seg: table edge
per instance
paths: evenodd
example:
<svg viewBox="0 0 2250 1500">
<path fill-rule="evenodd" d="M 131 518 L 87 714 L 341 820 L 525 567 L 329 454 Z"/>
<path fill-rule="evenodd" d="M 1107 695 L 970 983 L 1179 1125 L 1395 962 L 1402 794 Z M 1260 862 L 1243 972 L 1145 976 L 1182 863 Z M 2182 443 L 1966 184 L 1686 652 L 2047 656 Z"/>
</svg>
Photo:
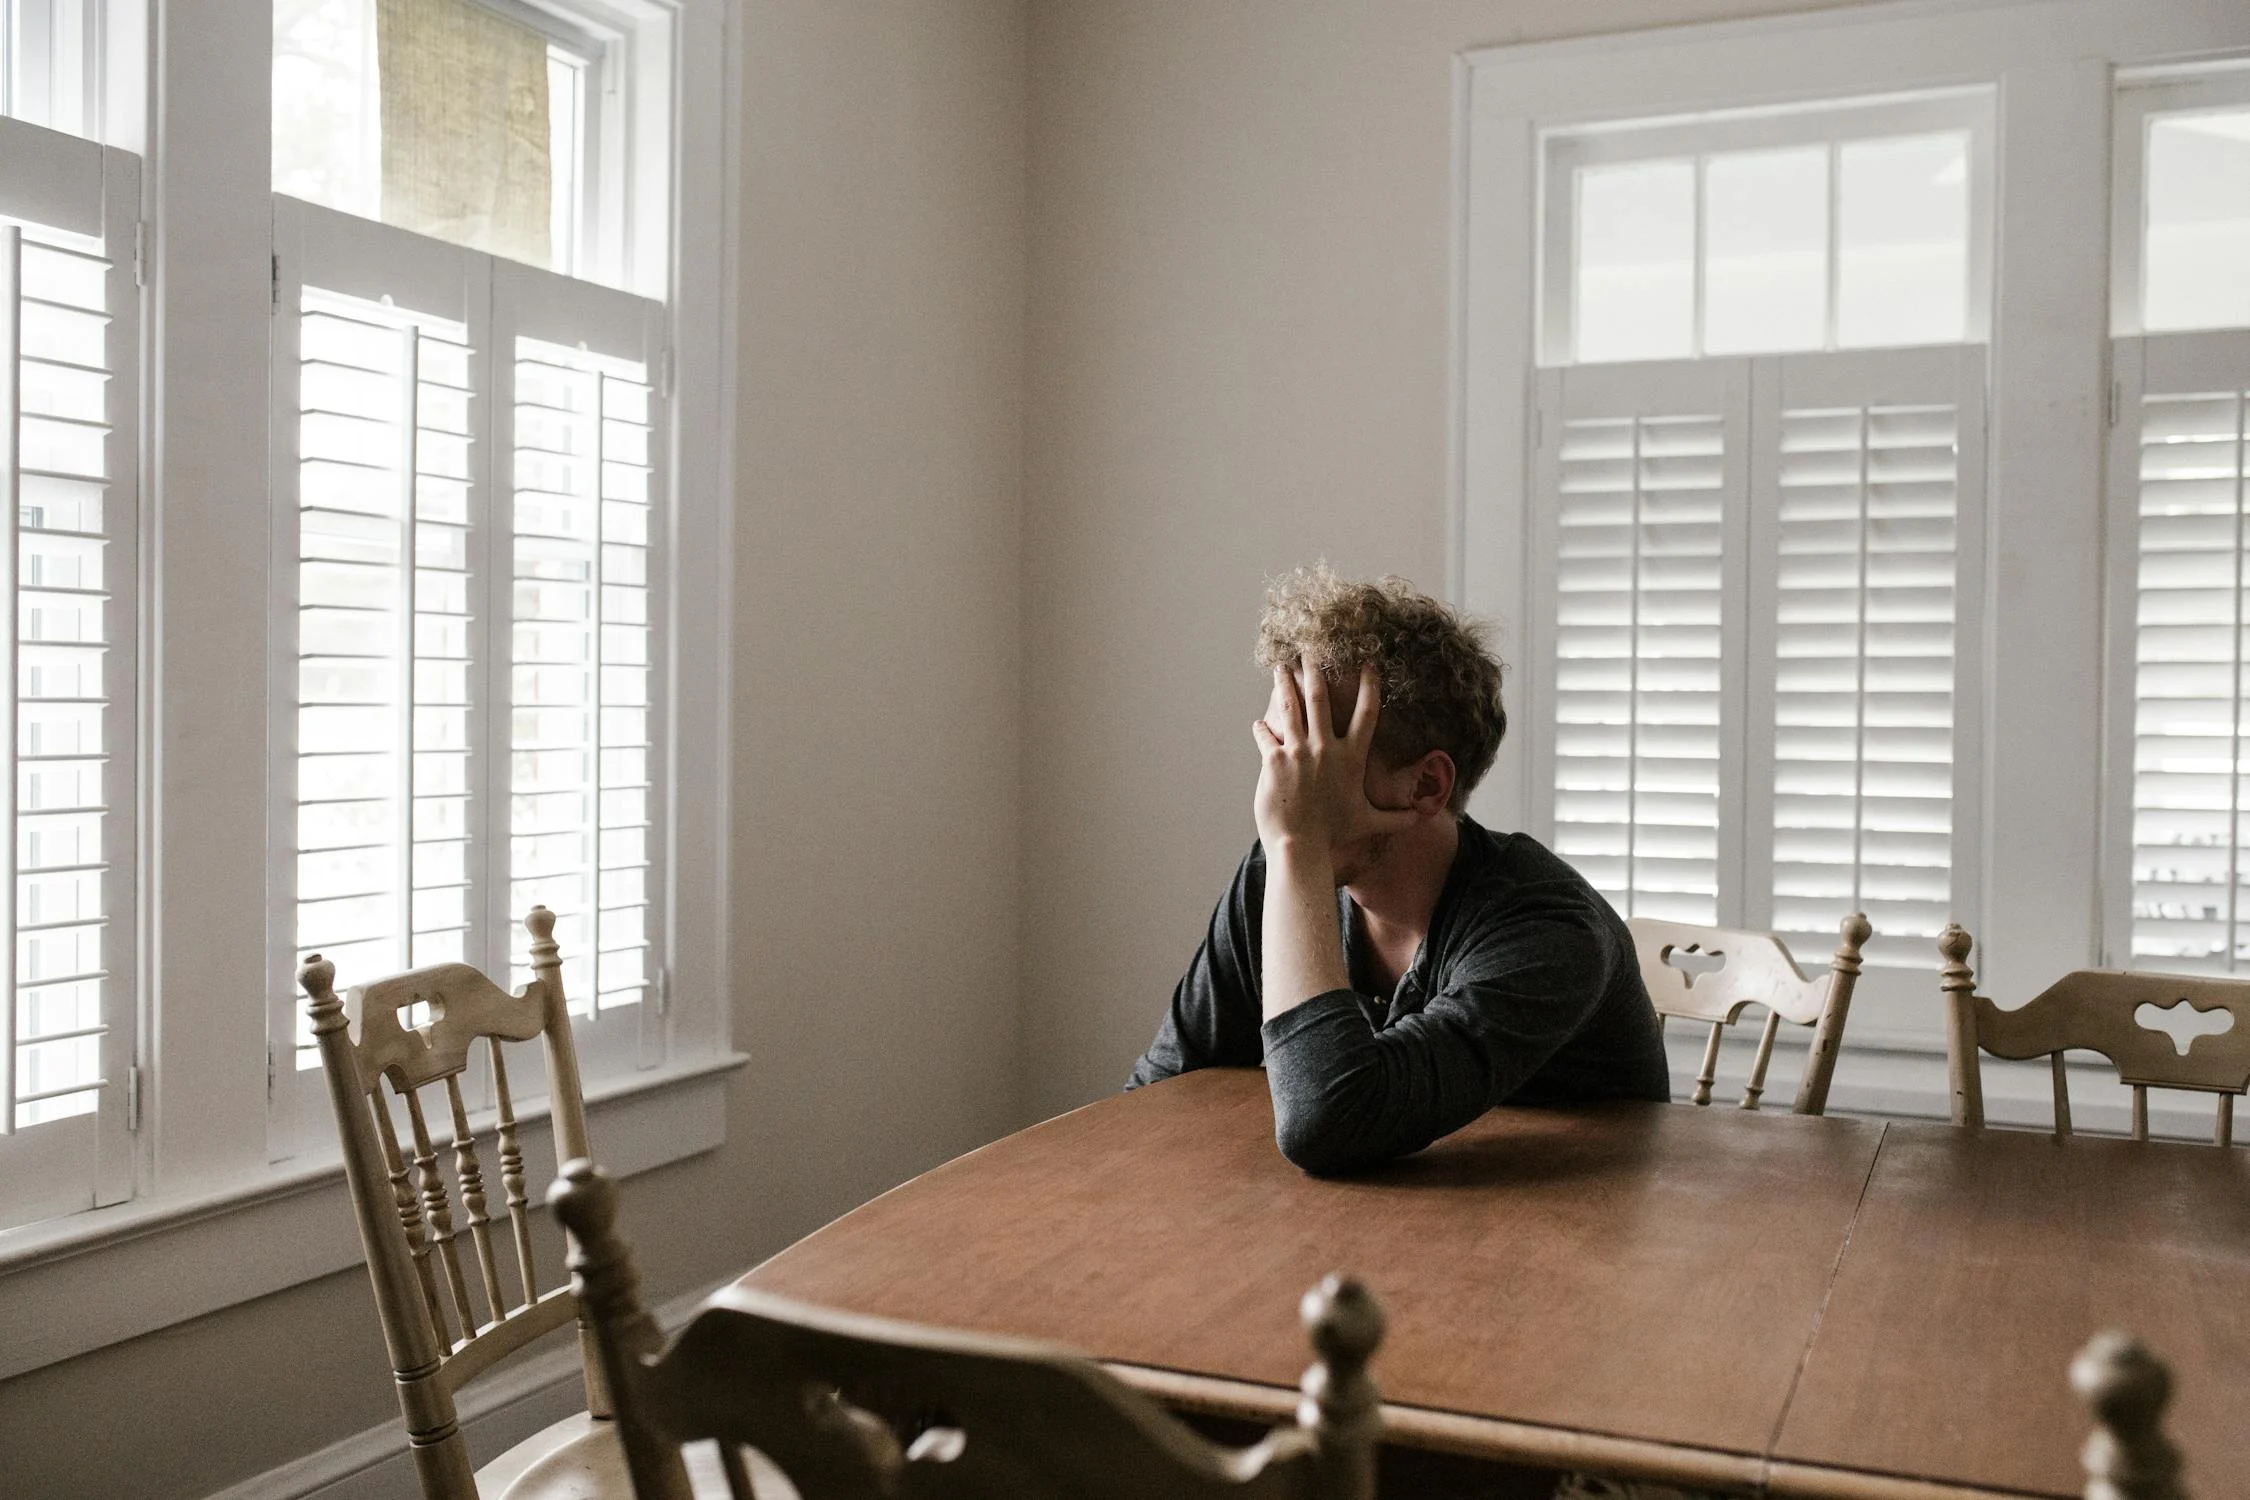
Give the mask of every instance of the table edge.
<svg viewBox="0 0 2250 1500">
<path fill-rule="evenodd" d="M 1418 1448 L 1461 1456 L 1566 1469 L 1589 1469 L 1619 1477 L 1743 1488 L 1796 1500 L 2047 1500 L 2033 1492 L 1992 1489 L 1762 1458 L 1754 1455 L 1387 1403 L 1381 1407 L 1385 1433 Z M 1266 1422 L 1294 1420 L 1299 1394 L 1286 1388 L 1106 1360 L 1102 1366 L 1131 1387 L 1168 1405 L 1207 1414 Z"/>
</svg>

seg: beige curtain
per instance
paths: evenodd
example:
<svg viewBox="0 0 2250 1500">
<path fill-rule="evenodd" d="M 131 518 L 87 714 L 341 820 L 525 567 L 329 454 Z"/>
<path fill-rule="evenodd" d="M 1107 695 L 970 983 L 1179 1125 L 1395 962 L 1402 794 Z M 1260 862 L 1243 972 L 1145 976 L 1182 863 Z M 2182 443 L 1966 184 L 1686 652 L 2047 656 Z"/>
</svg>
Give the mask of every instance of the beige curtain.
<svg viewBox="0 0 2250 1500">
<path fill-rule="evenodd" d="M 382 140 L 382 218 L 395 225 L 542 267 L 551 265 L 551 178 L 547 42 L 542 36 L 469 0 L 379 0 L 377 18 Z"/>
</svg>

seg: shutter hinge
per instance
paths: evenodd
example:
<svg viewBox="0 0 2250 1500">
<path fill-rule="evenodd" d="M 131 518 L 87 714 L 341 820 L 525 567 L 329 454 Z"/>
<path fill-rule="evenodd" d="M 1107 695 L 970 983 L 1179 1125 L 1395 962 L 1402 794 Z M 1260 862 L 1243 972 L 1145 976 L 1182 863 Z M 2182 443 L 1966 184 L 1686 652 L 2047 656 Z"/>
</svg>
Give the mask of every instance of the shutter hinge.
<svg viewBox="0 0 2250 1500">
<path fill-rule="evenodd" d="M 277 1084 L 277 1049 L 269 1042 L 267 1060 L 267 1089 L 269 1108 L 275 1099 Z"/>
<path fill-rule="evenodd" d="M 1532 436 L 1531 451 L 1536 454 L 1543 451 L 1544 435 L 1544 408 L 1535 404 L 1532 411 Z"/>
<path fill-rule="evenodd" d="M 272 309 L 278 311 L 281 304 L 281 278 L 280 259 L 278 253 L 273 253 L 270 262 L 270 293 Z"/>
<path fill-rule="evenodd" d="M 658 365 L 658 395 L 661 400 L 668 401 L 672 399 L 675 382 L 675 362 L 673 349 L 668 343 L 662 352 Z"/>
<path fill-rule="evenodd" d="M 2111 428 L 2117 427 L 2121 419 L 2122 395 L 2122 382 L 2113 378 L 2109 383 L 2107 394 L 2106 425 Z"/>
<path fill-rule="evenodd" d="M 656 971 L 654 989 L 657 1013 L 661 1016 L 668 1015 L 671 1001 L 671 972 L 668 966 L 661 966 Z"/>
<path fill-rule="evenodd" d="M 133 270 L 135 286 L 144 288 L 147 284 L 146 263 L 148 221 L 140 220 L 135 222 L 133 249 Z"/>
<path fill-rule="evenodd" d="M 125 1127 L 128 1133 L 137 1133 L 141 1130 L 143 1072 L 137 1064 L 126 1069 L 125 1102 Z"/>
</svg>

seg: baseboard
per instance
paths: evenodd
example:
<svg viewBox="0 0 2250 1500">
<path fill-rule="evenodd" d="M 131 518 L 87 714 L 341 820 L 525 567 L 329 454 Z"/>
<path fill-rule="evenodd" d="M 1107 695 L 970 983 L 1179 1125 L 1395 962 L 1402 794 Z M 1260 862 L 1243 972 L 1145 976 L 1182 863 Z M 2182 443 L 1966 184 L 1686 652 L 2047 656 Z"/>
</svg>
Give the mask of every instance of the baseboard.
<svg viewBox="0 0 2250 1500">
<path fill-rule="evenodd" d="M 399 1418 L 394 1418 L 207 1496 L 204 1500 L 422 1500 Z M 565 1346 L 516 1361 L 468 1387 L 457 1405 L 473 1461 L 480 1466 L 547 1426 L 585 1408 L 577 1348 Z M 667 1332 L 681 1326 L 711 1293 L 727 1283 L 721 1281 L 675 1298 L 655 1309 L 655 1316 Z"/>
</svg>

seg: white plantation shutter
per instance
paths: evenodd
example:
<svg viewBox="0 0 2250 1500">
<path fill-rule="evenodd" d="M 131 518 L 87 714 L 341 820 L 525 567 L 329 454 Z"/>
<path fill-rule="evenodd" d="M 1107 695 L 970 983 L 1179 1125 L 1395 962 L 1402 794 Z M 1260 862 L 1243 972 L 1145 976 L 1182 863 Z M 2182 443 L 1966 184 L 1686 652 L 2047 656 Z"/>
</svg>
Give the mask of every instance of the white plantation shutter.
<svg viewBox="0 0 2250 1500">
<path fill-rule="evenodd" d="M 2245 619 L 2246 475 L 2250 475 L 2250 333 L 2174 335 L 2119 341 L 2116 428 L 2112 435 L 2112 512 L 2120 574 L 2112 591 L 2131 605 L 2116 610 L 2119 699 L 2113 705 L 2113 758 L 2131 768 L 2130 795 L 2112 815 L 2110 943 L 2112 961 L 2145 968 L 2224 973 L 2250 966 L 2249 904 L 2242 899 L 2246 824 L 2244 740 L 2250 619 Z"/>
<path fill-rule="evenodd" d="M 276 574 L 294 588 L 293 630 L 277 632 L 275 746 L 292 773 L 276 791 L 276 820 L 296 833 L 273 874 L 273 1027 L 310 1083 L 317 1077 L 294 972 L 311 951 L 335 960 L 345 984 L 457 959 L 528 979 L 524 915 L 535 902 L 554 909 L 587 1072 L 660 1058 L 662 1037 L 643 1003 L 659 983 L 662 788 L 659 705 L 662 467 L 654 448 L 662 306 L 283 198 L 276 204 Z M 302 1087 L 276 1091 L 274 1149 L 285 1155 L 325 1128 L 326 1110 Z"/>
<path fill-rule="evenodd" d="M 0 1024 L 0 1227 L 124 1198 L 130 1186 L 128 1121 L 135 973 L 136 586 L 138 297 L 132 261 L 138 166 L 130 156 L 0 120 L 0 480 L 9 498 L 0 532 L 0 580 L 13 598 L 0 629 L 15 698 L 4 722 L 8 897 L 0 906 L 13 956 Z"/>
<path fill-rule="evenodd" d="M 1528 674 L 1536 783 L 1551 791 L 1551 843 L 1625 914 L 1778 930 L 1814 966 L 1834 947 L 1839 919 L 1863 909 L 1877 927 L 1869 963 L 1902 971 L 1863 985 L 1877 1028 L 1918 1032 L 1904 971 L 1926 969 L 1931 941 L 1947 920 L 1974 921 L 1975 725 L 1956 705 L 1976 700 L 1973 659 L 1955 647 L 1977 612 L 1983 469 L 1982 350 L 1963 347 L 1553 369 L 1541 375 L 1534 577 L 1548 679 Z"/>
<path fill-rule="evenodd" d="M 508 265 L 496 293 L 496 330 L 509 340 L 511 364 L 510 645 L 507 792 L 508 904 L 518 912 L 537 902 L 556 911 L 572 1008 L 595 1047 L 622 1056 L 652 1056 L 657 1036 L 651 990 L 660 980 L 661 766 L 656 664 L 662 659 L 658 582 L 663 576 L 659 399 L 655 382 L 663 335 L 657 304 Z M 528 974 L 528 939 L 512 929 L 511 963 Z"/>
<path fill-rule="evenodd" d="M 1759 457 L 1754 487 L 1756 569 L 1756 633 L 1770 632 L 1771 667 L 1752 674 L 1753 734 L 1771 723 L 1771 777 L 1753 771 L 1753 797 L 1770 785 L 1771 841 L 1768 910 L 1745 913 L 1812 959 L 1833 946 L 1841 913 L 1866 911 L 1877 935 L 1867 949 L 1870 965 L 1926 969 L 1932 942 L 1949 920 L 1969 920 L 1956 871 L 1974 865 L 1955 791 L 1963 732 L 1974 735 L 1973 715 L 1957 714 L 1966 662 L 1956 647 L 1965 594 L 1975 593 L 1963 563 L 1981 552 L 1982 352 L 1968 349 L 1812 356 L 1761 362 L 1753 426 Z"/>
<path fill-rule="evenodd" d="M 1740 621 L 1728 619 L 1727 534 L 1739 524 L 1744 470 L 1740 390 L 1715 366 L 1645 366 L 1626 369 L 1556 371 L 1547 377 L 1542 472 L 1555 500 L 1546 514 L 1552 678 L 1538 724 L 1552 735 L 1545 748 L 1553 797 L 1552 844 L 1624 913 L 1710 924 L 1733 893 L 1725 832 L 1734 801 L 1723 774 L 1722 737 L 1732 677 L 1726 642 L 1739 637 Z"/>
</svg>

